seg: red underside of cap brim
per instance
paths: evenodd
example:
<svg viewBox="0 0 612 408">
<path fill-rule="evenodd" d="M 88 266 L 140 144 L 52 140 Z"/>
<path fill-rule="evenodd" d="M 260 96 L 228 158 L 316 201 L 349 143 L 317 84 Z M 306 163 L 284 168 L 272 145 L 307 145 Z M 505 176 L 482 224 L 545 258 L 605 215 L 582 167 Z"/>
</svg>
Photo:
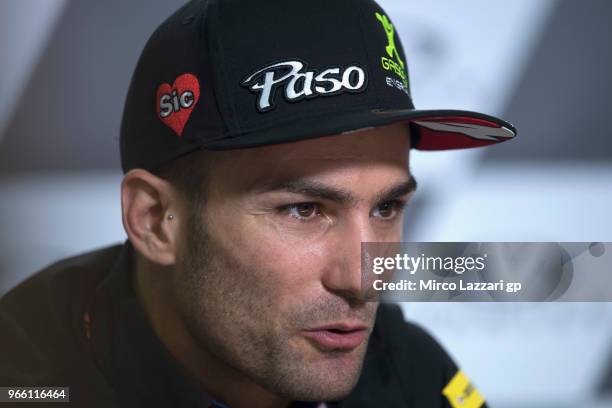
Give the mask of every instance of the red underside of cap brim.
<svg viewBox="0 0 612 408">
<path fill-rule="evenodd" d="M 465 116 L 435 116 L 433 117 L 422 117 L 410 121 L 413 125 L 417 127 L 420 136 L 413 147 L 420 150 L 435 150 L 458 149 L 480 147 L 498 143 L 514 138 L 516 134 L 514 130 L 492 121 Z"/>
</svg>

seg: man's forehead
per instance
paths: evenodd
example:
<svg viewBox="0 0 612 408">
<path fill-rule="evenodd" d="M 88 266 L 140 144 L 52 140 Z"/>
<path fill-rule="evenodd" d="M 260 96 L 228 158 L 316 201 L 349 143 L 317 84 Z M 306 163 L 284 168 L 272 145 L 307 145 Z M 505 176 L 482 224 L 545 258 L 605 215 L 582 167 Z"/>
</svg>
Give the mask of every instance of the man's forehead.
<svg viewBox="0 0 612 408">
<path fill-rule="evenodd" d="M 316 180 L 332 185 L 351 183 L 358 183 L 366 174 L 370 177 L 380 179 L 381 185 L 391 181 L 400 182 L 409 180 L 408 157 L 410 145 L 408 132 L 402 126 L 394 125 L 346 135 L 338 135 L 284 144 L 247 149 L 213 152 L 214 164 L 211 168 L 211 179 L 217 181 L 217 188 L 224 191 L 238 193 L 262 191 L 267 186 L 286 184 L 294 180 Z"/>
<path fill-rule="evenodd" d="M 242 163 L 254 164 L 258 163 L 265 167 L 276 167 L 279 163 L 286 167 L 303 162 L 321 162 L 342 160 L 375 161 L 403 161 L 407 160 L 410 147 L 410 137 L 406 126 L 395 125 L 374 128 L 354 133 L 320 137 L 301 141 L 245 149 L 241 149 L 219 152 L 222 160 L 228 162 L 233 166 Z"/>
<path fill-rule="evenodd" d="M 314 198 L 324 199 L 341 203 L 355 205 L 364 199 L 374 199 L 374 201 L 382 201 L 399 198 L 415 191 L 417 187 L 417 183 L 414 177 L 410 174 L 406 174 L 405 176 L 387 180 L 381 183 L 368 186 L 363 185 L 325 183 L 317 180 L 301 179 L 291 179 L 268 184 L 261 187 L 254 192 L 261 194 L 279 192 L 286 192 L 303 195 Z M 370 197 L 361 197 L 359 193 L 353 190 L 368 190 Z"/>
</svg>

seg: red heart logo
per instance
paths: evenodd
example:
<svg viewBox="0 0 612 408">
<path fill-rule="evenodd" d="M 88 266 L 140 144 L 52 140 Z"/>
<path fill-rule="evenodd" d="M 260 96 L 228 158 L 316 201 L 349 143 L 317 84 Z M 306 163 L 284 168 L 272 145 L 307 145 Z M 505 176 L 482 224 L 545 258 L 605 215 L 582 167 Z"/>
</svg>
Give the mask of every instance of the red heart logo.
<svg viewBox="0 0 612 408">
<path fill-rule="evenodd" d="M 193 74 L 187 73 L 177 77 L 172 86 L 166 83 L 161 84 L 157 89 L 156 100 L 156 106 L 157 114 L 161 121 L 177 133 L 180 137 L 191 114 L 199 99 L 200 93 L 199 81 Z"/>
</svg>

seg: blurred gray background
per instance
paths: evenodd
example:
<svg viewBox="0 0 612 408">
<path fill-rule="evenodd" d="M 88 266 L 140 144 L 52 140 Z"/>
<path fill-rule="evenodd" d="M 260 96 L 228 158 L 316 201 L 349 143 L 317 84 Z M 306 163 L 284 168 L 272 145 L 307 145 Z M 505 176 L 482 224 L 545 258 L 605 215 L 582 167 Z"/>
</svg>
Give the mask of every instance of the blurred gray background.
<svg viewBox="0 0 612 408">
<path fill-rule="evenodd" d="M 407 215 L 406 240 L 432 241 L 612 241 L 612 134 L 609 123 L 612 113 L 612 3 L 608 0 L 463 0 L 380 0 L 401 34 L 410 69 L 413 95 L 418 108 L 454 108 L 476 110 L 504 117 L 519 128 L 518 139 L 490 148 L 459 152 L 413 153 L 412 169 L 419 180 L 419 191 Z M 90 0 L 1 0 L 0 5 L 0 294 L 55 259 L 125 239 L 120 219 L 118 131 L 122 107 L 131 73 L 144 43 L 155 27 L 184 1 L 180 0 L 98 1 Z M 402 305 L 407 318 L 422 323 L 446 346 L 494 407 L 612 407 L 607 395 L 612 392 L 612 308 L 609 303 L 533 304 L 453 304 L 413 303 Z"/>
</svg>

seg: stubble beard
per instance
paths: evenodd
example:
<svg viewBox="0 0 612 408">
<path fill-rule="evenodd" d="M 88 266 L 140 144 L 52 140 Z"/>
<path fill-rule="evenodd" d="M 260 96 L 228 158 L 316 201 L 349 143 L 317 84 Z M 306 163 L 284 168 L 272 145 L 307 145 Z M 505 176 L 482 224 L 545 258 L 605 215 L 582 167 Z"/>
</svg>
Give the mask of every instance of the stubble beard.
<svg viewBox="0 0 612 408">
<path fill-rule="evenodd" d="M 180 270 L 174 283 L 176 301 L 182 318 L 190 334 L 203 351 L 228 367 L 230 372 L 246 378 L 278 396 L 292 400 L 309 401 L 333 401 L 346 397 L 356 383 L 362 367 L 367 341 L 352 351 L 349 359 L 344 351 L 325 353 L 313 350 L 305 351 L 309 346 L 296 333 L 314 323 L 331 321 L 349 315 L 361 317 L 365 321 L 372 320 L 377 305 L 363 304 L 358 312 L 352 311 L 345 301 L 335 296 L 311 300 L 306 304 L 283 313 L 283 323 L 270 316 L 269 310 L 276 312 L 274 298 L 270 296 L 269 285 L 274 282 L 261 282 L 261 275 L 240 265 L 231 258 L 220 253 L 214 240 L 205 227 L 202 217 L 194 211 L 187 223 L 185 249 L 180 260 Z"/>
</svg>

